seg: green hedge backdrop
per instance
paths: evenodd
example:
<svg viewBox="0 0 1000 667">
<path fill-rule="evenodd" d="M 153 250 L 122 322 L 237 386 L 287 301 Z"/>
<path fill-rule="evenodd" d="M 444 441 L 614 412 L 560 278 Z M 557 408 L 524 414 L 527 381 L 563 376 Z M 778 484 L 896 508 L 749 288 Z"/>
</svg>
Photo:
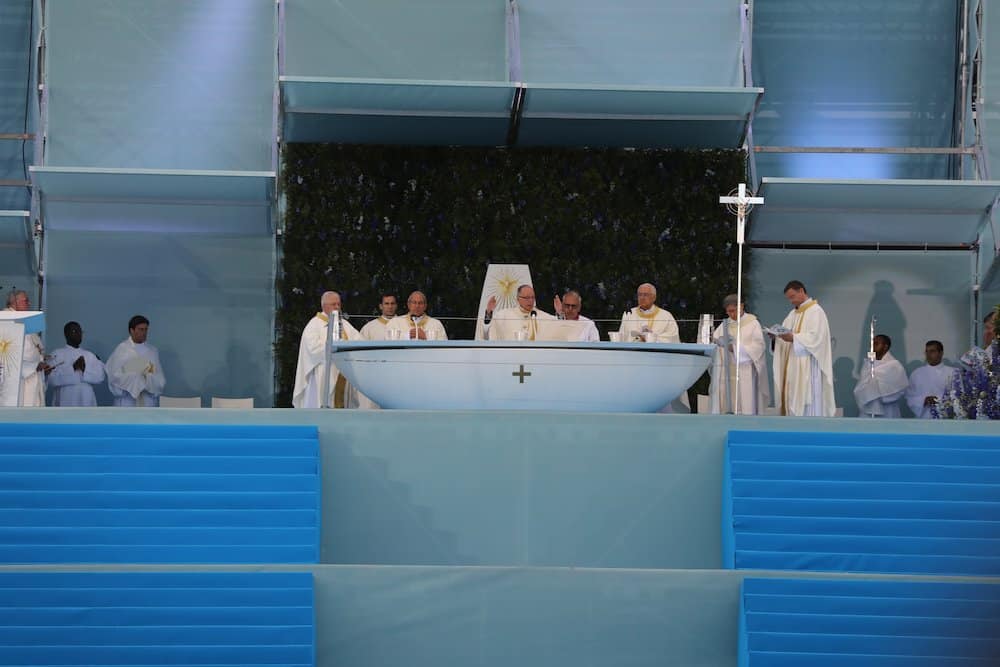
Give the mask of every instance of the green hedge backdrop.
<svg viewBox="0 0 1000 667">
<path fill-rule="evenodd" d="M 721 299 L 735 288 L 736 265 L 735 220 L 717 200 L 745 178 L 742 151 L 709 151 L 435 148 L 289 144 L 284 155 L 285 228 L 276 356 L 279 376 L 278 406 L 289 406 L 301 330 L 319 308 L 319 296 L 329 288 L 342 292 L 345 310 L 358 328 L 374 313 L 382 291 L 397 293 L 403 311 L 407 294 L 417 288 L 428 294 L 428 313 L 438 317 L 474 317 L 488 263 L 522 263 L 529 264 L 540 308 L 551 312 L 552 295 L 573 287 L 583 295 L 583 313 L 594 319 L 616 319 L 635 302 L 636 285 L 648 281 L 658 286 L 658 302 L 680 319 L 696 320 L 700 313 L 722 313 Z M 473 322 L 443 320 L 451 338 L 472 338 Z M 697 327 L 694 321 L 680 324 L 682 340 L 693 341 Z"/>
</svg>

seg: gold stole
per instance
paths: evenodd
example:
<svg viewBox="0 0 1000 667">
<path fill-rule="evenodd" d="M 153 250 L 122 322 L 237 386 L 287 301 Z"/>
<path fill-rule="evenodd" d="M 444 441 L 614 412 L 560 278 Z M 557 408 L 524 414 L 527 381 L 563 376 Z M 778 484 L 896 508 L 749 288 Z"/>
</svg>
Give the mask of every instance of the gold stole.
<svg viewBox="0 0 1000 667">
<path fill-rule="evenodd" d="M 345 401 L 347 384 L 346 379 L 342 373 L 338 372 L 338 376 L 334 388 L 334 392 L 333 408 L 345 408 Z M 329 322 L 328 316 L 321 312 L 316 314 L 318 318 L 327 323 Z M 347 334 L 342 321 L 341 332 L 341 340 L 348 340 Z"/>
<path fill-rule="evenodd" d="M 787 417 L 787 391 L 788 369 L 790 358 L 794 349 L 790 348 L 787 353 L 784 368 L 782 394 L 782 402 L 780 408 L 780 414 Z M 793 333 L 800 333 L 804 317 L 804 313 L 818 302 L 813 298 L 812 302 L 804 307 L 801 306 L 796 308 L 795 311 L 799 316 L 793 328 Z M 794 342 L 788 345 L 794 345 Z"/>
</svg>

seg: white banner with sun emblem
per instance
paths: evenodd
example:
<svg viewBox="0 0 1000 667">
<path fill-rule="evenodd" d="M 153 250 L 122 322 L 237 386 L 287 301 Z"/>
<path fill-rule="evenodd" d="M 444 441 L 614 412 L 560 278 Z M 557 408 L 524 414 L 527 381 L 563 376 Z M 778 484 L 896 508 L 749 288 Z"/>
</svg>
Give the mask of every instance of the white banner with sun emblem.
<svg viewBox="0 0 1000 667">
<path fill-rule="evenodd" d="M 487 303 L 492 296 L 496 298 L 495 310 L 517 307 L 516 293 L 519 285 L 533 285 L 531 278 L 529 265 L 511 264 L 489 264 L 487 270 L 478 310 L 475 340 L 481 340 L 485 338 L 482 324 Z"/>
<path fill-rule="evenodd" d="M 19 402 L 19 395 L 24 332 L 24 323 L 9 321 L 0 321 L 0 407 L 17 407 Z"/>
</svg>

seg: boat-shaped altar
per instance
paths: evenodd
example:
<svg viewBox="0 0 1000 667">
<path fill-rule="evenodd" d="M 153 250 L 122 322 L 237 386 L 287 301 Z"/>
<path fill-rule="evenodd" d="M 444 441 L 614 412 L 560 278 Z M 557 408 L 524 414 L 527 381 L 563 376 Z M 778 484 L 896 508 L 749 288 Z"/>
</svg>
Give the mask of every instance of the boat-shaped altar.
<svg viewBox="0 0 1000 667">
<path fill-rule="evenodd" d="M 654 412 L 675 400 L 708 369 L 715 346 L 698 344 L 535 341 L 406 341 L 337 341 L 332 357 L 336 366 L 357 389 L 386 409 L 499 409 L 604 412 Z"/>
</svg>

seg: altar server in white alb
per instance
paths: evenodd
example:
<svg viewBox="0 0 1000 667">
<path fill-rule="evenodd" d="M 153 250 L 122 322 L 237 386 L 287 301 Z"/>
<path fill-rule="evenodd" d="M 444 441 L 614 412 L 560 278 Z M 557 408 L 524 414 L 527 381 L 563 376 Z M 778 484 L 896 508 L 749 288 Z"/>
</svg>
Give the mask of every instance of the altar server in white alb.
<svg viewBox="0 0 1000 667">
<path fill-rule="evenodd" d="M 891 338 L 883 334 L 879 334 L 874 337 L 872 345 L 875 356 L 874 366 L 869 363 L 862 364 L 862 372 L 854 391 L 861 417 L 901 418 L 901 406 L 909 381 L 903 365 L 890 354 Z"/>
<path fill-rule="evenodd" d="M 717 351 L 713 363 L 710 392 L 712 413 L 755 415 L 761 414 L 770 402 L 766 361 L 764 336 L 759 322 L 755 316 L 744 312 L 744 304 L 739 304 L 737 295 L 731 294 L 724 299 L 723 304 L 728 318 L 715 329 L 711 339 L 722 348 Z M 739 329 L 739 391 L 737 395 L 736 359 L 737 349 L 737 329 Z"/>
<path fill-rule="evenodd" d="M 774 336 L 774 350 L 773 369 L 775 388 L 775 404 L 781 415 L 794 416 L 834 416 L 836 411 L 833 382 L 831 337 L 826 313 L 814 298 L 810 298 L 803 283 L 794 279 L 785 286 L 784 295 L 793 307 L 782 323 L 783 327 L 789 331 Z"/>
<path fill-rule="evenodd" d="M 380 315 L 374 319 L 368 322 L 361 328 L 360 333 L 364 340 L 373 341 L 380 341 L 386 338 L 387 325 L 396 316 L 398 305 L 396 296 L 393 294 L 381 294 L 379 307 Z"/>
<path fill-rule="evenodd" d="M 118 345 L 106 363 L 106 370 L 109 388 L 113 396 L 113 405 L 121 407 L 158 407 L 160 396 L 163 392 L 166 383 L 157 348 L 147 342 L 149 327 L 149 320 L 143 316 L 137 315 L 130 319 L 128 326 L 129 337 Z"/>
<path fill-rule="evenodd" d="M 537 308 L 535 292 L 531 285 L 523 284 L 517 288 L 516 296 L 518 307 L 495 310 L 497 299 L 491 295 L 486 307 L 483 328 L 487 339 L 496 341 L 525 340 L 539 340 L 544 338 L 544 333 L 540 331 L 540 322 L 557 319 L 554 316 Z"/>
<path fill-rule="evenodd" d="M 400 339 L 423 340 L 447 340 L 447 333 L 442 323 L 437 319 L 430 316 L 426 313 L 427 305 L 427 297 L 422 291 L 415 291 L 408 297 L 407 304 L 408 312 L 391 320 L 387 326 L 387 331 L 399 331 Z"/>
<path fill-rule="evenodd" d="M 104 382 L 106 377 L 104 364 L 91 352 L 82 347 L 83 332 L 79 323 L 72 321 L 63 326 L 66 346 L 56 349 L 52 354 L 49 364 L 52 368 L 48 380 L 49 386 L 53 388 L 51 405 L 65 407 L 92 407 L 98 405 L 93 386 Z"/>
<path fill-rule="evenodd" d="M 320 408 L 322 404 L 323 374 L 328 325 L 331 313 L 335 311 L 341 312 L 341 298 L 338 292 L 328 291 L 321 296 L 321 310 L 307 324 L 303 331 L 301 339 L 292 400 L 293 408 Z M 359 404 L 358 393 L 332 363 L 329 368 L 329 406 L 336 408 L 357 408 Z M 341 319 L 341 340 L 362 340 L 360 332 L 344 319 Z"/>
<path fill-rule="evenodd" d="M 33 333 L 24 335 L 20 381 L 20 407 L 45 407 L 45 377 L 50 367 L 45 362 L 45 354 L 43 344 L 39 335 Z M 26 292 L 22 290 L 18 290 L 8 293 L 6 311 L 30 311 L 30 301 Z"/>
<path fill-rule="evenodd" d="M 564 321 L 575 323 L 576 335 L 572 340 L 584 342 L 600 342 L 600 337 L 596 325 L 591 319 L 581 314 L 582 304 L 582 296 L 575 290 L 567 290 L 561 299 L 557 294 L 554 298 L 554 307 L 556 314 L 561 313 Z"/>
<path fill-rule="evenodd" d="M 623 316 L 620 328 L 621 340 L 627 342 L 637 341 L 667 343 L 680 343 L 678 326 L 675 319 L 670 312 L 657 306 L 655 302 L 657 292 L 655 287 L 649 283 L 644 283 L 638 287 L 636 293 L 638 306 L 627 311 Z"/>
<path fill-rule="evenodd" d="M 926 364 L 914 370 L 910 377 L 905 396 L 909 407 L 917 418 L 926 419 L 932 418 L 932 408 L 938 401 L 952 381 L 956 371 L 954 367 L 942 363 L 943 355 L 943 344 L 936 340 L 929 340 L 925 346 L 925 356 Z"/>
</svg>

